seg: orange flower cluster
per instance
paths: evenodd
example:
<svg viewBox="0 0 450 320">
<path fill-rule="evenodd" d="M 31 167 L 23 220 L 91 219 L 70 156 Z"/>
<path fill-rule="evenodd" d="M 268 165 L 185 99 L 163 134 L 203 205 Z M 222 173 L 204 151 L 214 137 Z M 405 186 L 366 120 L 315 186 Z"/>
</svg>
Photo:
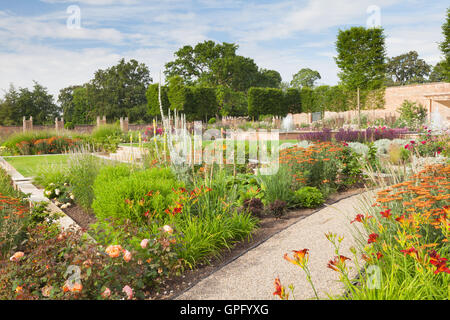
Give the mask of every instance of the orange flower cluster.
<svg viewBox="0 0 450 320">
<path fill-rule="evenodd" d="M 433 248 L 443 253 L 449 253 L 448 241 L 450 230 L 450 225 L 448 200 L 450 199 L 450 164 L 437 164 L 426 167 L 418 173 L 412 176 L 411 180 L 393 185 L 377 193 L 377 201 L 373 206 L 385 209 L 379 213 L 381 220 L 377 223 L 380 231 L 381 246 L 387 246 L 384 240 L 383 231 L 390 229 L 391 236 L 396 242 L 393 246 L 400 246 L 399 252 L 410 259 L 414 259 L 428 270 L 433 270 L 435 274 L 442 272 L 450 273 L 450 269 L 447 266 L 447 258 L 441 257 Z M 368 243 L 379 242 L 374 233 L 369 236 Z M 354 221 L 360 221 L 361 217 L 357 216 Z M 381 223 L 384 218 L 387 224 L 385 226 Z"/>
<path fill-rule="evenodd" d="M 20 199 L 9 197 L 11 196 L 4 196 L 4 195 L 0 193 L 0 210 L 8 214 L 6 215 L 3 215 L 3 219 L 8 219 L 12 216 L 11 215 L 7 215 L 12 214 L 20 218 L 22 218 L 25 213 L 29 210 L 27 207 L 22 204 Z"/>
<path fill-rule="evenodd" d="M 324 142 L 317 142 L 310 146 L 306 148 L 300 147 L 295 147 L 284 149 L 279 152 L 279 157 L 280 163 L 288 164 L 295 163 L 313 163 L 319 161 L 330 161 L 331 158 L 335 158 L 332 156 L 343 150 L 342 147 L 331 142 L 326 141 Z M 323 155 L 327 154 L 327 157 L 321 158 L 316 157 L 321 154 Z"/>
<path fill-rule="evenodd" d="M 328 141 L 322 142 L 318 141 L 306 148 L 297 146 L 281 150 L 279 153 L 279 163 L 287 165 L 293 173 L 294 182 L 301 184 L 306 184 L 306 179 L 303 175 L 304 172 L 319 162 L 327 163 L 329 166 L 334 164 L 333 160 L 341 160 L 343 157 L 341 153 L 345 148 L 342 146 Z M 324 179 L 318 182 L 324 184 L 333 182 L 328 179 Z"/>
</svg>

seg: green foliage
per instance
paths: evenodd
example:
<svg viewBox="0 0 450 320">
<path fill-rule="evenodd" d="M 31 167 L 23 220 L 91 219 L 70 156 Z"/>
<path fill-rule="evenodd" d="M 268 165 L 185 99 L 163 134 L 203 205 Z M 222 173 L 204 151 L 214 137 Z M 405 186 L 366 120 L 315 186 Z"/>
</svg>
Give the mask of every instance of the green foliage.
<svg viewBox="0 0 450 320">
<path fill-rule="evenodd" d="M 208 124 L 215 124 L 216 123 L 216 119 L 217 118 L 213 117 L 208 120 Z"/>
<path fill-rule="evenodd" d="M 64 127 L 65 129 L 69 130 L 73 130 L 75 127 L 73 123 L 71 122 L 65 122 Z"/>
<path fill-rule="evenodd" d="M 100 171 L 101 168 L 108 164 L 96 157 L 89 154 L 73 154 L 69 161 L 69 174 L 67 179 L 74 197 L 75 202 L 83 208 L 84 210 L 89 211 L 91 207 L 94 197 L 94 192 L 93 187 L 95 179 Z"/>
<path fill-rule="evenodd" d="M 22 121 L 24 116 L 28 119 L 31 115 L 33 118 L 33 123 L 36 125 L 49 124 L 54 123 L 55 117 L 59 116 L 60 109 L 53 101 L 53 96 L 47 92 L 47 88 L 34 81 L 33 89 L 23 88 L 16 89 L 12 84 L 9 89 L 5 94 L 3 99 L 0 103 L 0 125 L 22 125 Z"/>
<path fill-rule="evenodd" d="M 444 36 L 444 41 L 441 42 L 439 46 L 440 49 L 443 54 L 445 59 L 442 65 L 443 73 L 445 77 L 445 81 L 450 82 L 450 8 L 447 8 L 446 19 L 445 23 L 442 26 L 442 32 Z"/>
<path fill-rule="evenodd" d="M 300 70 L 294 75 L 293 74 L 293 78 L 291 82 L 291 86 L 297 88 L 302 88 L 306 87 L 313 88 L 314 84 L 317 80 L 321 79 L 320 73 L 317 71 L 313 70 L 309 68 L 304 68 Z"/>
<path fill-rule="evenodd" d="M 251 86 L 279 88 L 281 81 L 281 75 L 276 71 L 272 70 L 260 69 L 251 58 L 235 55 L 239 45 L 231 43 L 216 43 L 210 40 L 199 43 L 194 46 L 186 45 L 175 52 L 176 59 L 166 64 L 165 76 L 169 78 L 176 76 L 180 76 L 186 85 L 196 85 L 212 87 L 224 86 L 234 91 L 246 92 Z"/>
<path fill-rule="evenodd" d="M 281 200 L 290 203 L 292 199 L 292 192 L 293 180 L 291 172 L 287 166 L 281 165 L 275 174 L 269 175 L 259 175 L 256 177 L 259 184 L 264 195 L 262 200 L 265 205 L 275 202 L 277 200 Z"/>
<path fill-rule="evenodd" d="M 248 112 L 249 116 L 255 117 L 259 117 L 261 115 L 268 115 L 266 114 L 285 116 L 287 113 L 287 109 L 285 105 L 285 101 L 283 92 L 281 89 L 267 88 L 260 88 L 252 87 L 248 92 Z"/>
<path fill-rule="evenodd" d="M 13 186 L 11 178 L 3 168 L 0 168 L 0 194 L 14 198 L 21 198 L 25 197 L 25 193 L 24 195 L 21 191 L 15 189 Z"/>
<path fill-rule="evenodd" d="M 302 112 L 313 112 L 317 111 L 316 108 L 314 90 L 308 87 L 303 87 L 305 88 L 302 88 L 300 93 L 301 101 L 301 108 Z"/>
<path fill-rule="evenodd" d="M 136 171 L 126 165 L 120 165 L 111 167 L 103 167 L 94 182 L 93 188 L 95 197 L 92 207 L 97 217 L 104 219 L 111 218 L 128 219 L 141 223 L 146 220 L 146 213 L 152 215 L 160 216 L 161 215 L 167 215 L 163 212 L 174 202 L 175 196 L 171 189 L 183 187 L 181 183 L 176 181 L 170 169 L 162 169 L 156 168 L 140 171 Z"/>
<path fill-rule="evenodd" d="M 76 149 L 84 143 L 85 136 L 81 135 L 77 138 L 73 138 L 65 132 L 61 132 L 41 130 L 39 131 L 31 131 L 16 133 L 10 136 L 4 141 L 2 145 L 10 150 L 15 155 L 55 154 L 66 152 L 70 150 Z"/>
<path fill-rule="evenodd" d="M 409 52 L 392 58 L 388 58 L 387 65 L 387 75 L 394 85 L 404 85 L 414 83 L 422 83 L 426 82 L 429 75 L 431 71 L 431 66 L 426 63 L 423 59 L 419 59 L 417 51 L 411 51 Z"/>
<path fill-rule="evenodd" d="M 158 83 L 154 84 L 150 84 L 146 92 L 147 104 L 148 110 L 148 114 L 152 116 L 160 116 L 159 90 L 159 84 Z M 161 101 L 163 111 L 166 115 L 170 105 L 168 95 L 168 86 L 161 86 Z"/>
<path fill-rule="evenodd" d="M 310 187 L 306 186 L 301 188 L 294 192 L 293 201 L 295 204 L 305 208 L 312 208 L 317 207 L 324 203 L 324 199 L 322 193 L 320 190 L 314 187 Z"/>
<path fill-rule="evenodd" d="M 302 111 L 301 96 L 300 90 L 293 88 L 288 88 L 284 93 L 284 104 L 287 111 L 287 112 L 292 113 L 301 113 Z"/>
<path fill-rule="evenodd" d="M 259 79 L 257 85 L 261 87 L 274 88 L 280 88 L 282 79 L 280 73 L 274 70 L 261 69 L 259 72 Z"/>
<path fill-rule="evenodd" d="M 446 62 L 445 60 L 438 62 L 433 68 L 430 74 L 430 76 L 429 78 L 430 82 L 439 82 L 450 81 L 450 80 L 447 80 L 446 71 L 447 67 Z"/>
<path fill-rule="evenodd" d="M 427 112 L 426 108 L 422 105 L 415 102 L 410 102 L 412 101 L 405 100 L 402 104 L 400 108 L 399 107 L 400 116 L 399 120 L 404 122 L 409 128 L 418 128 L 424 122 L 426 118 Z"/>
<path fill-rule="evenodd" d="M 175 110 L 182 111 L 186 112 L 188 108 L 188 103 L 189 93 L 187 88 L 184 84 L 183 79 L 179 76 L 174 76 L 168 79 L 168 90 L 167 94 L 170 105 L 170 109 Z"/>
<path fill-rule="evenodd" d="M 169 79 L 168 95 L 168 99 L 170 103 L 170 109 L 175 110 L 182 111 L 188 120 L 201 120 L 217 114 L 218 106 L 215 89 L 208 87 L 199 87 L 185 86 L 181 77 L 179 76 L 175 76 Z"/>
<path fill-rule="evenodd" d="M 373 142 L 370 142 L 368 146 L 368 150 L 366 158 L 366 162 L 373 170 L 377 170 L 375 169 L 380 167 L 380 165 L 379 160 L 377 156 L 377 149 Z"/>
<path fill-rule="evenodd" d="M 351 90 L 362 89 L 373 89 L 381 87 L 384 80 L 386 67 L 385 62 L 385 37 L 383 33 L 383 29 L 379 28 L 353 27 L 347 30 L 340 30 L 337 37 L 336 47 L 337 53 L 336 64 L 341 70 L 339 77 L 344 85 Z"/>
<path fill-rule="evenodd" d="M 362 166 L 360 156 L 350 148 L 345 147 L 342 152 L 342 158 L 341 179 L 344 186 L 349 186 L 353 185 L 362 180 Z"/>
<path fill-rule="evenodd" d="M 219 108 L 220 114 L 223 116 L 243 116 L 247 115 L 248 107 L 247 96 L 242 92 L 234 91 L 231 89 L 224 86 L 219 85 L 216 89 L 216 96 Z"/>
<path fill-rule="evenodd" d="M 216 97 L 215 89 L 210 87 L 189 87 L 188 90 L 190 90 L 191 94 L 187 96 L 194 98 L 191 102 L 189 102 L 191 112 L 186 115 L 187 119 L 198 120 L 202 119 L 206 119 L 217 114 L 218 110 L 218 105 Z"/>
<path fill-rule="evenodd" d="M 121 140 L 122 131 L 119 125 L 115 124 L 106 124 L 108 125 L 103 125 L 95 128 L 91 135 L 92 140 L 97 147 L 98 145 L 102 149 L 106 151 L 114 152 Z"/>
<path fill-rule="evenodd" d="M 73 109 L 72 114 L 68 115 L 72 122 L 76 124 L 89 124 L 93 122 L 94 117 L 93 110 L 92 106 L 89 101 L 88 90 L 88 86 L 84 85 L 86 86 L 76 88 L 73 90 L 72 99 Z"/>
</svg>

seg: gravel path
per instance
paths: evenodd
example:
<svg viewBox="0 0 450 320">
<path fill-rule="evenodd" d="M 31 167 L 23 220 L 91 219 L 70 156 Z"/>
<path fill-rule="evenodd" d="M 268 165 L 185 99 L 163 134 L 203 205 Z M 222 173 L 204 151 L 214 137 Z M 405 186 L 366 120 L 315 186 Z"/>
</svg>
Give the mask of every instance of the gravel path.
<svg viewBox="0 0 450 320">
<path fill-rule="evenodd" d="M 367 192 L 340 201 L 319 211 L 312 215 L 297 222 L 260 245 L 244 254 L 218 271 L 204 279 L 176 299 L 207 300 L 255 300 L 278 299 L 274 294 L 274 280 L 278 275 L 283 285 L 294 284 L 295 299 L 309 299 L 314 298 L 314 293 L 307 281 L 302 270 L 283 259 L 284 252 L 291 256 L 291 250 L 310 249 L 309 266 L 312 278 L 320 297 L 326 298 L 328 294 L 335 295 L 343 292 L 338 273 L 328 268 L 327 264 L 330 259 L 335 256 L 333 247 L 325 237 L 325 233 L 332 232 L 345 237 L 341 245 L 341 254 L 349 257 L 353 257 L 348 248 L 356 245 L 353 237 L 355 224 L 350 225 L 350 221 L 356 216 L 360 202 L 372 198 L 372 194 Z M 357 274 L 355 269 L 352 274 Z"/>
</svg>

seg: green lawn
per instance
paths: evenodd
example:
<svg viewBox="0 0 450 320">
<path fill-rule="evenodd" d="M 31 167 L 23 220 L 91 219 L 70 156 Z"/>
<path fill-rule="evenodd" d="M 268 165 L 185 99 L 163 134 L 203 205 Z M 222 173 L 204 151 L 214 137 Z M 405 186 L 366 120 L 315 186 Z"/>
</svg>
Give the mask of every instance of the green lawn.
<svg viewBox="0 0 450 320">
<path fill-rule="evenodd" d="M 8 162 L 20 173 L 25 177 L 33 177 L 41 166 L 63 165 L 67 164 L 68 158 L 69 160 L 69 155 L 46 155 L 42 156 L 28 156 L 6 157 L 3 158 Z"/>
</svg>

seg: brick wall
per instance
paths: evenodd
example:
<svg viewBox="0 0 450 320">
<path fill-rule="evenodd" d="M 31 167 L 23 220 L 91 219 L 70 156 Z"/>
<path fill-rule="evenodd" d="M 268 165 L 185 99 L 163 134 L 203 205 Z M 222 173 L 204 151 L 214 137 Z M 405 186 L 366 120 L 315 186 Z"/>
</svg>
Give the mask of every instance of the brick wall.
<svg viewBox="0 0 450 320">
<path fill-rule="evenodd" d="M 426 107 L 429 113 L 430 103 L 430 98 L 424 97 L 427 95 L 450 93 L 450 83 L 442 82 L 435 83 L 411 85 L 386 88 L 385 97 L 385 109 L 394 112 L 400 107 L 404 100 L 410 100 L 421 104 Z M 450 108 L 441 102 L 434 100 L 432 104 L 432 112 L 436 107 L 444 120 L 450 121 Z"/>
<path fill-rule="evenodd" d="M 441 100 L 437 97 L 433 97 L 433 95 L 446 94 L 450 94 L 450 83 L 441 82 L 437 83 L 421 84 L 404 86 L 388 87 L 385 91 L 385 109 L 369 110 L 362 110 L 361 113 L 367 115 L 370 120 L 381 118 L 390 118 L 388 119 L 398 118 L 399 114 L 398 110 L 403 102 L 407 100 L 421 104 L 427 108 L 428 115 L 430 118 L 430 99 L 432 99 L 431 112 L 437 110 L 441 115 L 444 122 L 450 122 L 450 101 L 445 101 Z M 348 121 L 357 116 L 357 111 L 346 111 L 344 112 L 325 112 L 324 119 L 337 118 Z M 303 123 L 310 123 L 310 118 L 309 113 L 293 114 L 294 122 L 297 126 Z"/>
</svg>

